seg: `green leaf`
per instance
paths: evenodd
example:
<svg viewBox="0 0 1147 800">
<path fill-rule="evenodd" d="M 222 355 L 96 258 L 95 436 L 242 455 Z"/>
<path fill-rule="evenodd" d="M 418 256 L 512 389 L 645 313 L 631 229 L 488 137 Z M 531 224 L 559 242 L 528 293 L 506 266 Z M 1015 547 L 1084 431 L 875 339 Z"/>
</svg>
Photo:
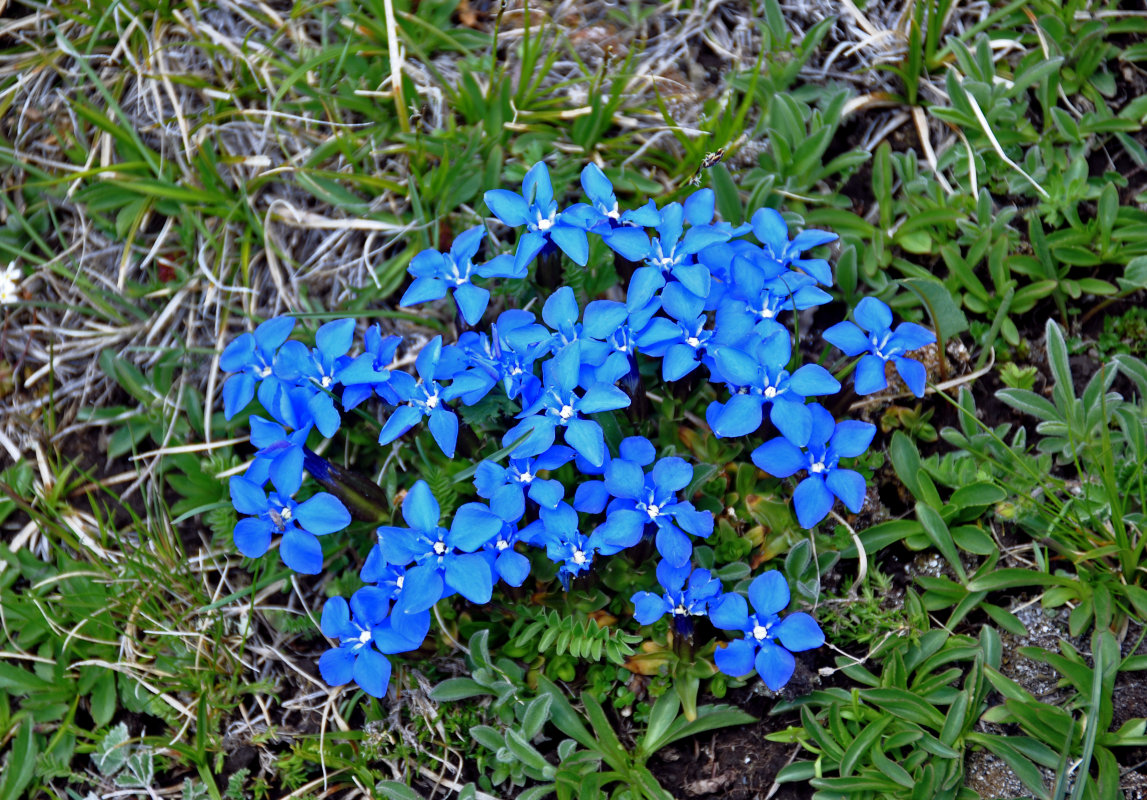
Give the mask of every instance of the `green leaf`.
<svg viewBox="0 0 1147 800">
<path fill-rule="evenodd" d="M 470 678 L 459 677 L 445 680 L 441 682 L 432 689 L 430 697 L 437 702 L 445 702 L 456 701 L 477 696 L 495 694 L 491 690 Z"/>
<path fill-rule="evenodd" d="M 978 482 L 960 488 L 953 493 L 949 501 L 953 505 L 959 508 L 993 505 L 1006 499 L 1008 495 L 1006 491 L 1000 487 L 988 482 Z"/>
<path fill-rule="evenodd" d="M 919 277 L 901 279 L 899 283 L 914 293 L 922 300 L 937 331 L 937 337 L 940 342 L 968 329 L 968 322 L 957 302 L 943 283 L 937 279 Z"/>
<path fill-rule="evenodd" d="M 944 723 L 944 716 L 932 705 L 911 692 L 896 688 L 875 688 L 860 690 L 861 695 L 866 701 L 907 721 L 928 726 L 940 731 Z"/>
<path fill-rule="evenodd" d="M 916 507 L 917 517 L 929 539 L 933 544 L 949 562 L 961 581 L 967 581 L 967 575 L 950 531 L 939 513 L 933 507 L 921 502 L 917 502 Z"/>
<path fill-rule="evenodd" d="M 90 697 L 90 709 L 93 720 L 99 728 L 109 724 L 114 715 L 116 708 L 116 693 L 115 672 L 106 669 L 95 682 Z"/>
<path fill-rule="evenodd" d="M 972 579 L 967 585 L 968 591 L 994 591 L 1013 588 L 1031 586 L 1079 586 L 1075 580 L 1061 576 L 1048 574 L 1020 568 L 1004 568 Z"/>
<path fill-rule="evenodd" d="M 33 733 L 33 720 L 29 717 L 24 717 L 20 724 L 20 728 L 8 754 L 7 767 L 3 774 L 3 779 L 0 783 L 0 800 L 18 800 L 23 796 L 23 792 L 33 778 L 37 764 L 37 752 L 36 743 Z"/>
<path fill-rule="evenodd" d="M 868 724 L 862 732 L 853 740 L 846 750 L 839 766 L 839 771 L 842 776 L 850 776 L 860 760 L 876 743 L 884 730 L 893 720 L 893 716 L 884 716 Z"/>
<path fill-rule="evenodd" d="M 106 777 L 110 777 L 116 773 L 126 764 L 129 753 L 128 743 L 129 735 L 126 723 L 121 722 L 105 734 L 92 754 L 92 759 L 100 773 Z"/>
<path fill-rule="evenodd" d="M 653 753 L 665 745 L 659 740 L 668 732 L 680 709 L 680 701 L 675 691 L 667 691 L 657 700 L 649 714 L 649 722 L 644 736 L 639 745 L 643 753 L 648 755 Z"/>
<path fill-rule="evenodd" d="M 527 766 L 544 773 L 552 771 L 553 767 L 520 733 L 512 728 L 505 730 L 505 742 L 507 747 L 519 761 Z"/>
<path fill-rule="evenodd" d="M 996 392 L 996 397 L 1006 404 L 1017 410 L 1031 415 L 1043 420 L 1057 420 L 1061 419 L 1060 413 L 1052 403 L 1041 396 L 1029 390 L 1015 389 L 1002 389 Z"/>
<path fill-rule="evenodd" d="M 391 800 L 425 800 L 422 796 L 401 782 L 395 781 L 382 781 L 376 785 L 375 790 L 383 796 Z"/>
</svg>

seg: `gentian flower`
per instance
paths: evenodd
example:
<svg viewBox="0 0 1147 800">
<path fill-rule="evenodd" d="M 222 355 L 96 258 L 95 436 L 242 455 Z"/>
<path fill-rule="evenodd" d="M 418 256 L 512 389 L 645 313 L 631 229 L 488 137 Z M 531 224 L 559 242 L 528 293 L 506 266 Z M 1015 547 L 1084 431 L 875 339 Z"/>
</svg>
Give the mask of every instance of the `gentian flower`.
<svg viewBox="0 0 1147 800">
<path fill-rule="evenodd" d="M 494 381 L 485 379 L 472 371 L 459 372 L 448 375 L 452 383 L 445 388 L 437 382 L 440 360 L 442 356 L 442 337 L 438 336 L 422 348 L 414 364 L 420 380 L 416 380 L 407 373 L 395 371 L 390 374 L 390 383 L 399 399 L 406 404 L 396 408 L 380 431 L 379 445 L 389 444 L 407 432 L 424 417 L 428 417 L 431 434 L 446 457 L 453 457 L 457 439 L 459 422 L 455 413 L 445 403 L 470 392 L 489 388 Z"/>
<path fill-rule="evenodd" d="M 530 567 L 529 559 L 513 548 L 520 538 L 518 524 L 525 512 L 525 499 L 520 489 L 511 485 L 505 485 L 495 491 L 487 511 L 480 503 L 465 504 L 472 509 L 468 513 L 484 516 L 488 514 L 496 519 L 501 528 L 483 546 L 483 551 L 486 556 L 493 574 L 512 586 L 520 586 L 528 575 Z"/>
<path fill-rule="evenodd" d="M 288 338 L 295 324 L 294 317 L 284 316 L 264 321 L 251 333 L 243 333 L 226 346 L 220 357 L 220 369 L 235 373 L 224 384 L 223 391 L 225 418 L 229 420 L 249 403 L 255 395 L 257 384 L 261 404 L 269 410 L 278 384 L 273 372 L 275 354 Z"/>
<path fill-rule="evenodd" d="M 752 581 L 748 591 L 755 613 L 750 614 L 744 598 L 737 594 L 727 594 L 710 606 L 709 615 L 715 627 L 744 632 L 743 637 L 716 651 L 715 660 L 718 668 L 724 673 L 737 677 L 747 675 L 755 668 L 770 690 L 779 691 L 790 679 L 795 669 L 795 660 L 792 653 L 814 649 L 823 645 L 826 638 L 816 622 L 808 613 L 798 612 L 780 618 L 779 614 L 790 604 L 790 592 L 787 582 L 781 573 L 774 570 L 762 574 Z"/>
<path fill-rule="evenodd" d="M 601 169 L 591 162 L 581 171 L 581 184 L 591 206 L 601 217 L 594 226 L 604 223 L 607 229 L 618 226 L 655 227 L 660 221 L 660 213 L 651 199 L 646 205 L 634 210 L 621 211 L 612 184 Z"/>
<path fill-rule="evenodd" d="M 936 342 L 935 335 L 921 326 L 907 321 L 898 325 L 895 332 L 890 329 L 893 319 L 891 309 L 884 303 L 872 297 L 864 297 L 855 307 L 854 318 L 858 324 L 845 321 L 834 325 L 824 332 L 824 339 L 839 348 L 849 356 L 864 354 L 857 364 L 855 374 L 855 389 L 857 394 L 865 395 L 880 391 L 887 386 L 885 367 L 890 360 L 914 396 L 923 397 L 927 371 L 922 363 L 901 355 Z"/>
<path fill-rule="evenodd" d="M 231 476 L 229 483 L 232 501 L 239 514 L 252 515 L 239 521 L 234 530 L 234 540 L 241 554 L 251 558 L 259 558 L 268 551 L 273 533 L 281 533 L 280 556 L 287 566 L 296 572 L 304 574 L 318 574 L 322 565 L 322 549 L 317 537 L 341 530 L 351 523 L 351 516 L 340 500 L 330 493 L 319 493 L 299 504 L 290 497 L 273 492 L 268 495 L 258 484 L 241 476 Z"/>
<path fill-rule="evenodd" d="M 744 254 L 733 257 L 731 271 L 731 280 L 717 303 L 715 324 L 725 337 L 731 339 L 743 335 L 753 328 L 761 338 L 779 331 L 790 332 L 776 320 L 782 311 L 801 310 L 821 305 L 830 301 L 832 297 L 815 285 L 816 279 L 809 275 L 794 272 L 763 256 L 753 257 Z"/>
<path fill-rule="evenodd" d="M 587 538 L 578 528 L 578 513 L 568 504 L 563 502 L 553 509 L 540 508 L 539 518 L 519 532 L 519 538 L 529 544 L 546 548 L 547 558 L 559 566 L 559 577 L 567 591 L 570 579 L 589 569 L 597 552 L 608 555 L 618 552 L 623 547 L 606 535 L 597 530 Z"/>
<path fill-rule="evenodd" d="M 349 604 L 341 597 L 330 598 L 324 606 L 320 626 L 324 635 L 339 642 L 337 646 L 327 651 L 320 657 L 319 668 L 324 681 L 333 686 L 349 683 L 352 679 L 368 694 L 374 697 L 383 697 L 391 675 L 391 664 L 383 654 L 406 652 L 417 648 L 425 637 L 429 624 L 429 615 L 425 618 L 426 628 L 419 634 L 417 630 L 400 633 L 387 623 L 388 601 L 383 590 L 368 586 L 360 589 L 353 594 Z"/>
<path fill-rule="evenodd" d="M 820 405 L 814 403 L 807 406 L 812 416 L 812 424 L 806 452 L 786 438 L 778 437 L 764 443 L 754 450 L 751 456 L 753 463 L 768 474 L 781 478 L 790 476 L 801 470 L 808 470 L 808 475 L 798 485 L 793 494 L 793 504 L 801 527 L 811 528 L 827 516 L 837 497 L 855 514 L 863 507 L 865 495 L 865 480 L 859 472 L 837 466 L 841 457 L 859 457 L 868 447 L 877 429 L 872 424 L 852 420 L 835 423 L 830 413 Z"/>
<path fill-rule="evenodd" d="M 603 239 L 616 252 L 631 261 L 645 261 L 646 266 L 636 269 L 629 284 L 626 305 L 631 312 L 644 307 L 667 282 L 667 276 L 683 284 L 688 291 L 699 298 L 706 298 L 710 289 L 711 273 L 704 265 L 696 263 L 693 256 L 711 244 L 727 241 L 730 237 L 730 231 L 712 224 L 715 206 L 715 196 L 711 189 L 703 189 L 690 196 L 683 205 L 673 202 L 661 210 L 661 220 L 657 226 L 658 236 L 651 239 L 639 228 L 622 227 L 603 234 Z M 690 223 L 689 231 L 683 231 L 686 220 Z"/>
<path fill-rule="evenodd" d="M 336 371 L 335 380 L 345 387 L 341 400 L 344 408 L 350 411 L 375 392 L 385 401 L 393 405 L 401 401 L 389 385 L 390 373 L 389 366 L 393 361 L 402 338 L 395 335 L 383 337 L 380 326 L 376 324 L 367 329 L 364 341 L 364 352 Z"/>
<path fill-rule="evenodd" d="M 511 457 L 522 458 L 539 455 L 553 445 L 558 427 L 564 429 L 565 443 L 581 454 L 592 464 L 599 466 L 604 463 L 606 452 L 603 432 L 599 423 L 580 415 L 626 408 L 631 400 L 616 386 L 600 383 L 592 384 L 580 398 L 574 391 L 578 385 L 581 360 L 579 342 L 568 345 L 556 356 L 543 364 L 543 389 L 539 399 L 517 415 L 522 421 L 504 435 L 502 445 L 506 448 L 522 437 L 527 437 L 511 452 Z"/>
<path fill-rule="evenodd" d="M 790 242 L 787 224 L 779 212 L 769 208 L 762 208 L 755 212 L 751 221 L 754 235 L 763 244 L 766 255 L 782 266 L 795 268 L 815 278 L 818 283 L 827 286 L 832 285 L 831 267 L 825 259 L 800 259 L 801 254 L 818 246 L 829 243 L 838 239 L 837 235 L 829 232 L 816 230 L 807 230 L 800 233 Z"/>
<path fill-rule="evenodd" d="M 315 426 L 325 437 L 331 437 L 338 430 L 341 420 L 331 393 L 337 385 L 336 375 L 342 366 L 350 362 L 345 356 L 353 342 L 355 323 L 354 319 L 342 319 L 329 322 L 321 326 L 316 333 L 316 347 L 310 350 L 301 342 L 294 340 L 287 342 L 279 349 L 274 362 L 274 373 L 281 381 L 291 384 L 312 386 L 314 390 L 308 401 L 308 407 L 314 420 Z"/>
<path fill-rule="evenodd" d="M 501 383 L 508 398 L 513 399 L 523 394 L 532 400 L 540 389 L 540 380 L 533 374 L 536 360 L 550 353 L 551 332 L 536 322 L 533 313 L 510 308 L 500 314 L 489 335 L 472 331 L 464 332 L 459 338 L 458 347 L 464 351 L 471 365 L 486 372 L 492 379 Z"/>
<path fill-rule="evenodd" d="M 527 493 L 530 498 L 540 506 L 552 509 L 563 499 L 564 487 L 559 480 L 539 478 L 539 472 L 557 469 L 574 459 L 574 451 L 566 446 L 554 445 L 535 458 L 511 458 L 508 466 L 504 467 L 487 460 L 478 464 L 473 482 L 479 496 L 491 500 L 502 487 L 514 487 L 519 494 Z"/>
<path fill-rule="evenodd" d="M 812 423 L 811 413 L 805 403 L 806 397 L 833 394 L 840 390 L 840 383 L 824 368 L 815 364 L 805 364 L 790 374 L 787 369 L 791 356 L 792 341 L 787 331 L 779 330 L 762 340 L 752 339 L 755 347 L 748 353 L 735 347 L 721 347 L 716 350 L 713 377 L 726 383 L 733 395 L 725 404 L 715 401 L 707 408 L 706 418 L 717 437 L 733 437 L 751 434 L 759 428 L 763 420 L 763 408 L 770 405 L 770 419 L 786 438 L 800 447 L 808 442 Z"/>
<path fill-rule="evenodd" d="M 676 631 L 683 636 L 692 636 L 693 626 L 692 617 L 705 615 L 710 605 L 722 592 L 722 582 L 705 569 L 693 569 L 689 563 L 675 567 L 667 560 L 661 560 L 656 569 L 658 582 L 665 591 L 661 594 L 645 591 L 636 593 L 631 597 L 635 607 L 634 617 L 642 625 L 652 624 L 666 614 L 672 614 Z"/>
<path fill-rule="evenodd" d="M 472 602 L 482 604 L 490 601 L 493 582 L 489 564 L 477 550 L 500 531 L 503 522 L 479 503 L 468 504 L 457 510 L 449 530 L 439 526 L 440 507 L 426 482 L 419 479 L 408 492 L 402 504 L 402 516 L 409 527 L 380 526 L 378 530 L 381 552 L 387 563 L 402 566 L 415 564 L 407 569 L 400 594 L 393 610 L 394 614 L 412 614 L 426 611 L 442 598 L 457 592 Z"/>
<path fill-rule="evenodd" d="M 491 212 L 502 222 L 511 227 L 527 226 L 527 230 L 518 241 L 514 264 L 514 272 L 525 270 L 538 254 L 551 242 L 558 247 L 580 266 L 586 266 L 589 252 L 586 227 L 593 222 L 594 211 L 584 204 L 578 204 L 560 213 L 554 198 L 549 172 L 544 162 L 538 162 L 529 169 L 524 177 L 522 195 L 506 190 L 489 190 L 484 195 L 484 199 Z"/>
<path fill-rule="evenodd" d="M 690 501 L 677 501 L 677 493 L 688 485 L 693 476 L 693 466 L 679 457 L 666 457 L 657 461 L 649 473 L 643 472 L 643 466 L 623 458 L 612 459 L 606 470 L 604 484 L 607 491 L 616 499 L 608 505 L 606 520 L 599 529 L 604 536 L 624 547 L 632 546 L 640 540 L 647 526 L 654 526 L 656 530 L 655 544 L 661 556 L 675 568 L 687 564 L 692 554 L 692 546 L 688 534 L 706 538 L 712 533 L 714 522 L 711 512 L 696 510 Z"/>
<path fill-rule="evenodd" d="M 449 289 L 453 289 L 453 296 L 462 317 L 468 325 L 476 325 L 485 313 L 490 297 L 489 290 L 476 286 L 472 281 L 475 276 L 486 278 L 522 278 L 526 276 L 525 264 L 520 269 L 515 267 L 514 258 L 508 254 L 499 256 L 481 265 L 474 265 L 472 259 L 477 253 L 486 231 L 481 227 L 475 227 L 457 236 L 447 254 L 434 250 L 423 250 L 412 259 L 407 271 L 415 278 L 399 302 L 400 306 L 410 306 L 443 298 Z"/>
</svg>

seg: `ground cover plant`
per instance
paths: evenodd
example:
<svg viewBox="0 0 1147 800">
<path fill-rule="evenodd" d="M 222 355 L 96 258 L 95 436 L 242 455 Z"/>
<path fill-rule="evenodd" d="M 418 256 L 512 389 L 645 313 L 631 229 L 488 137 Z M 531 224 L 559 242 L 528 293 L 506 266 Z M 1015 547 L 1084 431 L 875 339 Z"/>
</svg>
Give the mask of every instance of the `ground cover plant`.
<svg viewBox="0 0 1147 800">
<path fill-rule="evenodd" d="M 8 5 L 0 13 L 0 409 L 0 760 L 0 798 L 377 796 L 1106 797 L 1141 797 L 1144 740 L 1143 423 L 1147 378 L 1137 312 L 1145 286 L 1144 9 L 1116 3 L 597 3 L 365 2 L 294 8 L 224 2 L 177 7 L 143 1 Z M 676 204 L 694 226 L 785 255 L 776 232 L 828 231 L 798 287 L 774 307 L 785 331 L 750 358 L 823 368 L 842 389 L 766 403 L 779 371 L 756 374 L 762 392 L 733 393 L 713 370 L 745 371 L 716 296 L 696 313 L 678 286 L 726 284 L 721 264 L 659 263 L 651 249 L 673 239 L 659 215 Z M 846 466 L 867 478 L 824 515 L 825 487 L 796 455 L 832 441 L 817 409 L 875 430 L 869 450 Z M 538 348 L 534 381 L 573 393 L 555 406 L 459 357 L 498 339 L 526 341 L 578 338 L 576 379 L 554 344 Z M 373 552 L 379 525 L 433 533 L 490 580 L 443 565 L 397 613 L 361 587 L 390 592 L 427 552 Z M 664 336 L 635 341 L 636 383 L 617 382 L 592 353 L 611 311 Z M 634 538 L 646 488 L 698 513 L 653 524 L 661 535 L 578 568 L 572 531 L 611 549 Z M 575 458 L 540 450 L 524 497 L 512 485 L 510 452 L 550 435 Z M 825 646 L 752 636 L 789 619 L 814 619 Z M 521 521 L 545 532 L 539 509 L 577 501 L 531 547 L 500 536 Z M 539 163 L 548 172 L 556 214 L 518 219 L 519 203 L 539 205 Z M 406 649 L 427 624 L 417 650 L 362 658 L 362 635 Z M 582 412 L 574 404 L 624 395 L 630 405 Z M 285 405 L 267 378 L 303 385 Z M 778 405 L 810 408 L 806 430 Z"/>
</svg>

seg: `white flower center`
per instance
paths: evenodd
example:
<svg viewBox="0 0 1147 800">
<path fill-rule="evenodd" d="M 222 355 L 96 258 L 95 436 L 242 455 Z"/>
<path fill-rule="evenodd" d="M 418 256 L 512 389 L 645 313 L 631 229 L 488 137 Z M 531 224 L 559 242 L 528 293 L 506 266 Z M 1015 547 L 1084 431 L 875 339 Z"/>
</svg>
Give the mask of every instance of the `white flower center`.
<svg viewBox="0 0 1147 800">
<path fill-rule="evenodd" d="M 753 627 L 752 633 L 753 637 L 759 641 L 764 639 L 768 636 L 769 628 L 758 624 Z"/>
<path fill-rule="evenodd" d="M 321 380 L 321 386 L 328 389 L 332 382 L 332 378 L 329 376 L 324 376 Z"/>
<path fill-rule="evenodd" d="M 404 580 L 405 576 L 401 575 L 396 578 L 395 583 L 397 589 L 400 590 L 403 588 Z"/>
<path fill-rule="evenodd" d="M 506 550 L 510 546 L 508 541 L 503 539 L 499 539 L 496 544 L 496 548 L 500 551 Z"/>
<path fill-rule="evenodd" d="M 360 645 L 364 645 L 370 642 L 371 638 L 371 632 L 367 629 L 363 629 L 358 637 L 358 641 Z"/>
<path fill-rule="evenodd" d="M 686 343 L 691 347 L 695 349 L 700 346 L 700 341 L 697 337 L 693 336 L 686 339 Z"/>
<path fill-rule="evenodd" d="M 436 541 L 433 546 L 434 553 L 440 556 L 446 553 L 447 547 L 443 541 Z"/>
<path fill-rule="evenodd" d="M 688 609 L 682 604 L 676 607 L 673 612 L 676 615 L 688 615 L 689 613 Z"/>
<path fill-rule="evenodd" d="M 823 472 L 827 469 L 825 465 L 822 461 L 818 461 L 811 464 L 809 470 L 811 473 L 818 474 Z"/>
<path fill-rule="evenodd" d="M 586 561 L 586 555 L 583 551 L 579 549 L 575 549 L 572 556 L 572 560 L 575 564 L 579 565 L 583 565 Z"/>
<path fill-rule="evenodd" d="M 769 386 L 764 389 L 763 394 L 765 398 L 770 399 L 774 398 L 776 396 L 777 392 L 776 388 L 772 386 Z"/>
<path fill-rule="evenodd" d="M 650 518 L 655 518 L 659 516 L 660 512 L 659 506 L 655 504 L 652 504 L 647 507 L 647 512 Z"/>
<path fill-rule="evenodd" d="M 536 226 L 538 231 L 544 233 L 554 226 L 554 220 L 551 218 L 539 218 Z"/>
<path fill-rule="evenodd" d="M 437 394 L 428 397 L 426 401 L 426 406 L 431 409 L 433 409 L 437 407 L 439 403 L 439 399 Z"/>
<path fill-rule="evenodd" d="M 772 309 L 767 306 L 763 306 L 759 311 L 759 315 L 764 319 L 771 319 L 775 317 L 776 312 Z"/>
<path fill-rule="evenodd" d="M 566 404 L 560 409 L 559 415 L 562 420 L 568 420 L 574 416 L 575 412 L 572 405 Z"/>
<path fill-rule="evenodd" d="M 521 473 L 518 477 L 518 481 L 521 483 L 529 483 L 533 480 L 535 476 L 528 471 Z"/>
<path fill-rule="evenodd" d="M 289 521 L 292 517 L 292 513 L 290 507 L 283 507 L 279 514 L 280 518 L 284 521 Z"/>
<path fill-rule="evenodd" d="M 271 366 L 264 366 L 258 370 L 259 377 L 265 379 L 271 375 L 273 371 Z"/>
</svg>

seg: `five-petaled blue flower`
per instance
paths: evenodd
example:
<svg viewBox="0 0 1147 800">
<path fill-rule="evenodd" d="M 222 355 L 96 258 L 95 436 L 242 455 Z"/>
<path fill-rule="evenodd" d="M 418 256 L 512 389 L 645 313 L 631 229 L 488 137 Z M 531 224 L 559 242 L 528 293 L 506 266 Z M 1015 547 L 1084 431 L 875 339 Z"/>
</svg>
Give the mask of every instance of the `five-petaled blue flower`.
<svg viewBox="0 0 1147 800">
<path fill-rule="evenodd" d="M 779 614 L 790 604 L 789 586 L 781 573 L 774 570 L 762 574 L 752 581 L 748 591 L 755 613 L 750 614 L 745 599 L 739 594 L 727 594 L 710 606 L 709 617 L 715 626 L 727 630 L 743 631 L 743 637 L 716 651 L 714 660 L 722 672 L 737 677 L 747 675 L 755 668 L 771 691 L 779 691 L 790 679 L 795 669 L 795 660 L 792 653 L 814 649 L 823 645 L 826 638 L 816 621 L 807 613 L 796 612 L 780 618 Z"/>
<path fill-rule="evenodd" d="M 484 195 L 484 199 L 491 212 L 502 222 L 511 227 L 525 226 L 528 230 L 519 238 L 514 263 L 515 271 L 524 270 L 551 241 L 579 265 L 585 267 L 589 253 L 586 227 L 593 223 L 596 213 L 586 204 L 577 204 L 564 211 L 558 211 L 548 170 L 544 162 L 538 162 L 524 175 L 522 195 L 506 190 L 489 190 Z"/>
<path fill-rule="evenodd" d="M 491 292 L 472 283 L 474 277 L 524 278 L 526 274 L 524 267 L 516 270 L 513 257 L 507 254 L 499 256 L 481 265 L 474 265 L 472 259 L 477 253 L 486 231 L 483 227 L 475 227 L 459 235 L 454 241 L 448 253 L 444 254 L 436 250 L 424 250 L 414 257 L 407 270 L 415 278 L 400 301 L 400 306 L 410 306 L 443 298 L 449 289 L 453 289 L 453 297 L 465 322 L 472 327 L 480 321 L 488 305 Z"/>
<path fill-rule="evenodd" d="M 352 679 L 369 695 L 380 698 L 384 695 L 391 676 L 391 664 L 384 655 L 410 651 L 419 647 L 428 630 L 430 617 L 425 615 L 425 626 L 422 630 L 399 632 L 388 623 L 388 599 L 384 590 L 368 586 L 360 589 L 353 594 L 349 603 L 342 597 L 329 598 L 324 607 L 320 624 L 323 634 L 339 643 L 327 651 L 319 659 L 320 674 L 329 685 L 335 686 L 349 683 Z"/>
<path fill-rule="evenodd" d="M 667 560 L 662 560 L 658 565 L 656 571 L 658 582 L 665 591 L 661 594 L 647 591 L 635 593 L 631 599 L 635 606 L 634 618 L 643 625 L 649 625 L 668 613 L 672 615 L 676 632 L 689 637 L 693 631 L 693 616 L 704 616 L 708 611 L 709 606 L 722 592 L 722 583 L 707 570 L 700 568 L 695 569 L 688 563 L 675 567 Z"/>
<path fill-rule="evenodd" d="M 806 469 L 808 474 L 793 491 L 793 503 L 799 524 L 809 529 L 826 517 L 833 506 L 834 498 L 838 498 L 854 513 L 858 513 L 863 505 L 865 494 L 865 480 L 859 472 L 838 467 L 839 459 L 859 456 L 867 449 L 875 434 L 875 424 L 849 420 L 835 423 L 830 413 L 820 405 L 814 403 L 807 406 L 813 418 L 806 451 L 781 436 L 767 441 L 753 451 L 751 460 L 761 469 L 772 476 L 784 478 Z"/>
<path fill-rule="evenodd" d="M 490 601 L 493 581 L 489 564 L 482 554 L 475 552 L 500 531 L 504 522 L 480 503 L 465 504 L 456 512 L 449 531 L 439 525 L 440 507 L 426 481 L 418 480 L 408 493 L 402 503 L 402 516 L 409 527 L 380 526 L 378 531 L 381 554 L 390 565 L 407 566 L 402 589 L 393 610 L 394 614 L 413 614 L 426 611 L 443 597 L 457 592 L 472 602 L 482 604 Z"/>
<path fill-rule="evenodd" d="M 224 383 L 223 392 L 225 418 L 229 420 L 252 400 L 258 387 L 260 402 L 270 411 L 274 392 L 278 386 L 278 381 L 273 374 L 274 359 L 278 350 L 286 341 L 295 324 L 295 319 L 287 316 L 268 319 L 257 326 L 254 332 L 242 334 L 227 345 L 220 357 L 220 369 L 235 373 Z"/>
<path fill-rule="evenodd" d="M 887 386 L 885 367 L 890 360 L 914 396 L 923 397 L 927 371 L 920 361 L 903 357 L 904 353 L 918 349 L 936 341 L 934 334 L 916 323 L 902 322 L 893 332 L 891 328 L 893 319 L 891 309 L 884 303 L 871 296 L 860 299 L 854 311 L 855 324 L 847 321 L 835 324 L 823 333 L 824 339 L 839 348 L 849 356 L 864 354 L 857 364 L 855 374 L 855 389 L 857 394 L 864 395 L 878 392 Z"/>
<path fill-rule="evenodd" d="M 322 565 L 322 548 L 316 536 L 333 533 L 346 527 L 351 521 L 350 514 L 339 499 L 328 493 L 319 493 L 301 503 L 296 503 L 292 498 L 273 492 L 268 495 L 258 484 L 242 476 L 231 476 L 229 484 L 233 505 L 240 514 L 253 515 L 240 520 L 234 530 L 234 540 L 239 551 L 249 558 L 259 558 L 269 549 L 273 533 L 281 533 L 280 555 L 284 563 L 294 571 L 304 574 L 318 574 Z"/>
</svg>

